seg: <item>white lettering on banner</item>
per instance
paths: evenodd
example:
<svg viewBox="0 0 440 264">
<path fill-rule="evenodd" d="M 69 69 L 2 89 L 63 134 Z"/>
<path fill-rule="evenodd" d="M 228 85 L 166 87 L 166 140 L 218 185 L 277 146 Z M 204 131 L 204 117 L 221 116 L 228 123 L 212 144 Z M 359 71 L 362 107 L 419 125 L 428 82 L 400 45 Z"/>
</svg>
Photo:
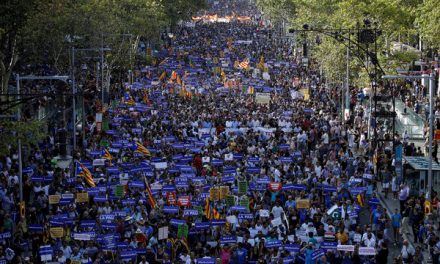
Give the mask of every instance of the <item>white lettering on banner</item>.
<svg viewBox="0 0 440 264">
<path fill-rule="evenodd" d="M 85 233 L 75 233 L 74 232 L 73 237 L 75 240 L 80 240 L 87 241 L 91 240 L 91 234 Z"/>
<path fill-rule="evenodd" d="M 338 251 L 344 251 L 353 252 L 354 250 L 354 245 L 338 245 L 337 248 Z"/>
<path fill-rule="evenodd" d="M 376 251 L 375 248 L 371 247 L 359 247 L 359 255 L 371 256 L 376 255 Z"/>
<path fill-rule="evenodd" d="M 155 169 L 166 169 L 167 167 L 167 162 L 156 162 L 155 164 L 154 162 Z"/>
</svg>

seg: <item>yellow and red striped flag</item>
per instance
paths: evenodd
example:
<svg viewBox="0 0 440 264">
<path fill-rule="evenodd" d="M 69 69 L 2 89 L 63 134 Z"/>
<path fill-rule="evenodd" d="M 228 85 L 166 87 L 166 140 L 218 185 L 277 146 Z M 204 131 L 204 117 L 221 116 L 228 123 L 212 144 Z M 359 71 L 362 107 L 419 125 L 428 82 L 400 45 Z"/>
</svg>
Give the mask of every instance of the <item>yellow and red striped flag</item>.
<svg viewBox="0 0 440 264">
<path fill-rule="evenodd" d="M 211 220 L 211 208 L 209 198 L 207 197 L 206 199 L 206 203 L 204 209 L 204 213 L 206 217 L 210 220 Z"/>
<path fill-rule="evenodd" d="M 141 153 L 145 155 L 143 156 L 151 156 L 151 155 L 150 151 L 141 144 L 142 143 L 136 142 L 137 148 L 135 151 Z"/>
<path fill-rule="evenodd" d="M 113 158 L 109 151 L 106 149 L 104 149 L 104 154 L 102 158 L 107 160 L 111 161 Z"/>
<path fill-rule="evenodd" d="M 359 193 L 356 198 L 357 199 L 357 203 L 362 207 L 364 207 L 365 204 L 363 196 L 361 193 Z"/>
<path fill-rule="evenodd" d="M 78 175 L 84 178 L 86 184 L 90 187 L 96 187 L 96 185 L 93 179 L 93 177 L 91 173 L 88 168 L 83 165 L 84 164 L 79 163 L 80 169 L 81 167 L 81 171 Z"/>
<path fill-rule="evenodd" d="M 160 75 L 159 80 L 161 81 L 165 79 L 166 77 L 166 71 L 165 71 Z"/>
<path fill-rule="evenodd" d="M 144 179 L 146 187 L 145 192 L 147 193 L 147 197 L 150 204 L 152 208 L 156 208 L 156 202 L 153 196 L 148 182 L 145 176 L 144 175 Z"/>
<path fill-rule="evenodd" d="M 249 61 L 250 60 L 246 59 L 244 60 L 240 63 L 239 64 L 239 68 L 242 69 L 247 69 L 249 66 Z"/>
</svg>

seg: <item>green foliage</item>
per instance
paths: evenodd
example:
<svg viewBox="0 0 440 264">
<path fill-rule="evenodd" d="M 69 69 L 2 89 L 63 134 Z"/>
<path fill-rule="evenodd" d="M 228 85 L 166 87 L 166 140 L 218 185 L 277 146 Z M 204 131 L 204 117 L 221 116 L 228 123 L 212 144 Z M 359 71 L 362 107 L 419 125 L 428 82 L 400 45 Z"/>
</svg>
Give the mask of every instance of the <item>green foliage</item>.
<svg viewBox="0 0 440 264">
<path fill-rule="evenodd" d="M 397 66 L 405 64 L 415 56 L 405 54 L 396 54 L 389 56 L 389 42 L 399 40 L 404 43 L 413 44 L 417 41 L 417 35 L 421 34 L 424 40 L 432 47 L 440 48 L 440 23 L 440 6 L 437 0 L 306 0 L 257 0 L 257 3 L 269 19 L 276 20 L 282 14 L 288 14 L 288 19 L 291 28 L 301 29 L 306 24 L 311 28 L 353 28 L 362 27 L 366 17 L 383 32 L 377 41 L 378 47 L 378 55 L 381 65 L 386 66 L 384 70 L 389 73 L 395 71 Z M 345 57 L 345 49 L 341 44 L 321 35 L 322 44 L 313 46 L 313 56 L 321 65 L 327 76 L 333 79 L 345 74 L 345 66 L 340 68 Z M 351 71 L 356 73 L 354 77 L 368 83 L 367 72 L 359 72 L 363 63 L 352 55 Z M 290 7 L 288 13 L 285 7 Z M 307 33 L 312 36 L 316 33 Z"/>
<path fill-rule="evenodd" d="M 2 140 L 0 140 L 0 155 L 4 155 L 8 154 L 9 148 L 16 149 L 18 143 L 18 139 L 21 139 L 22 145 L 24 147 L 33 145 L 37 144 L 39 140 L 43 139 L 45 135 L 45 126 L 43 122 L 39 121 L 32 120 L 24 121 L 16 122 L 18 121 L 10 121 L 0 120 L 0 136 Z"/>
<path fill-rule="evenodd" d="M 440 48 L 440 22 L 439 24 L 440 18 L 440 4 L 438 0 L 425 0 L 422 5 L 419 6 L 416 11 L 418 15 L 416 20 L 416 24 L 418 24 L 420 32 L 424 40 L 428 41 L 428 44 L 435 48 Z"/>
</svg>

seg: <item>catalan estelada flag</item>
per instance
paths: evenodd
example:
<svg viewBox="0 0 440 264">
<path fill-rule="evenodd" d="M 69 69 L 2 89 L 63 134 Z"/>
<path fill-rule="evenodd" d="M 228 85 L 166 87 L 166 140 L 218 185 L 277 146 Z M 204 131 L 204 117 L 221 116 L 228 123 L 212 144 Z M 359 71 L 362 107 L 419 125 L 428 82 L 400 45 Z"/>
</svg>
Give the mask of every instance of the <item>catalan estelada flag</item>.
<svg viewBox="0 0 440 264">
<path fill-rule="evenodd" d="M 145 192 L 147 193 L 147 197 L 150 204 L 152 208 L 156 208 L 156 202 L 152 194 L 148 181 L 147 181 L 145 176 L 144 175 L 144 179 L 146 187 Z"/>
<path fill-rule="evenodd" d="M 106 149 L 104 149 L 104 156 L 103 154 L 102 158 L 107 160 L 109 161 L 112 161 L 113 158 L 109 151 Z"/>
<path fill-rule="evenodd" d="M 93 177 L 91 173 L 88 168 L 83 165 L 84 164 L 78 163 L 81 169 L 80 173 L 78 174 L 79 176 L 84 178 L 85 183 L 90 187 L 96 187 L 96 185 L 93 179 Z"/>
<path fill-rule="evenodd" d="M 136 103 L 132 96 L 127 92 L 126 93 L 125 91 L 123 100 L 125 104 L 130 105 L 135 105 Z"/>
<path fill-rule="evenodd" d="M 160 75 L 159 80 L 161 81 L 165 79 L 166 77 L 166 71 L 165 71 Z"/>
<path fill-rule="evenodd" d="M 135 151 L 138 152 L 142 153 L 145 156 L 151 156 L 151 155 L 150 151 L 141 144 L 142 143 L 136 142 L 136 145 L 137 147 Z"/>
</svg>

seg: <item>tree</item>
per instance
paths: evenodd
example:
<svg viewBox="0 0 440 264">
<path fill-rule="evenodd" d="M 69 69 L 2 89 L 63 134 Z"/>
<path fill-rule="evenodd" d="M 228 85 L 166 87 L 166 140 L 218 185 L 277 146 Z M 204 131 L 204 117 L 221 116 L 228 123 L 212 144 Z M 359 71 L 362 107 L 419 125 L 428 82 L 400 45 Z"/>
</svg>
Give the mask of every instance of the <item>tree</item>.
<svg viewBox="0 0 440 264">
<path fill-rule="evenodd" d="M 2 0 L 0 3 L 0 55 L 1 91 L 2 95 L 6 93 L 10 76 L 19 58 L 20 54 L 24 47 L 23 42 L 23 37 L 24 29 L 27 24 L 27 22 L 34 12 L 37 12 L 37 0 Z M 1 96 L 1 100 L 4 100 L 5 96 Z"/>
</svg>

